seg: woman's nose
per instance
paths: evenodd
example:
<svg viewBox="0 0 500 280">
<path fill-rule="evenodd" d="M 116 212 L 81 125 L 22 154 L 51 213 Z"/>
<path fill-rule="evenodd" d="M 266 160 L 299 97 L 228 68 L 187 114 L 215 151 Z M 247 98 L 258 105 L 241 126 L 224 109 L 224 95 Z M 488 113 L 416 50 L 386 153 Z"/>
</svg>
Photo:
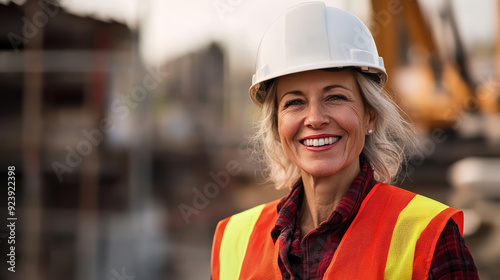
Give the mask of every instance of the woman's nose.
<svg viewBox="0 0 500 280">
<path fill-rule="evenodd" d="M 320 128 L 329 123 L 329 118 L 326 113 L 323 107 L 318 104 L 310 104 L 310 105 L 307 111 L 307 115 L 305 119 L 305 124 L 307 127 L 314 128 Z"/>
</svg>

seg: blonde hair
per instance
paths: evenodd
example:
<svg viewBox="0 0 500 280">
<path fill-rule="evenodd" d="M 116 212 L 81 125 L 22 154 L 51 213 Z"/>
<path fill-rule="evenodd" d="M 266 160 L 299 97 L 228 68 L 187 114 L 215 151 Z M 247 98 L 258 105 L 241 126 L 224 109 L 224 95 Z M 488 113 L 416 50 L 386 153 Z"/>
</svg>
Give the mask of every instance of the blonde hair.
<svg viewBox="0 0 500 280">
<path fill-rule="evenodd" d="M 402 163 L 407 160 L 407 155 L 416 151 L 417 147 L 416 137 L 414 128 L 405 118 L 405 113 L 394 102 L 385 90 L 381 88 L 377 80 L 367 75 L 352 70 L 357 82 L 365 106 L 374 109 L 377 114 L 377 120 L 373 134 L 366 137 L 362 152 L 374 170 L 375 180 L 382 182 L 389 183 L 396 178 L 400 171 Z M 282 148 L 278 131 L 277 115 L 276 80 L 272 80 L 261 84 L 256 94 L 256 99 L 261 105 L 261 119 L 257 124 L 256 132 L 252 140 L 255 151 L 259 157 L 259 161 L 264 164 L 264 175 L 266 179 L 273 182 L 277 189 L 291 187 L 300 177 L 300 169 L 288 159 Z"/>
</svg>

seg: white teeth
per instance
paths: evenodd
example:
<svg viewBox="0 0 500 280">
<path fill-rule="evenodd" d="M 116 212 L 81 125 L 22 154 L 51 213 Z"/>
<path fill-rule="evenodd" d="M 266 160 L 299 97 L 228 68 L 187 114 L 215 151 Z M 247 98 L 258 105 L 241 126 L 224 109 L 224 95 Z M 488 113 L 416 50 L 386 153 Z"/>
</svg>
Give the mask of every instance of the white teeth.
<svg viewBox="0 0 500 280">
<path fill-rule="evenodd" d="M 315 146 L 315 147 L 333 144 L 339 140 L 340 140 L 340 137 L 326 137 L 328 138 L 307 139 L 302 142 L 307 146 Z"/>
</svg>

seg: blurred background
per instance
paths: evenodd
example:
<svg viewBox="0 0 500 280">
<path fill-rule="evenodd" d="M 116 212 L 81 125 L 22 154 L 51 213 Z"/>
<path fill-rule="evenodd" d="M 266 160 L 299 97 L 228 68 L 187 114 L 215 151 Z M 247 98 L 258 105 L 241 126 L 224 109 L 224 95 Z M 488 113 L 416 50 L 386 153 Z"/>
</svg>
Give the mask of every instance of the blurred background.
<svg viewBox="0 0 500 280">
<path fill-rule="evenodd" d="M 0 192 L 0 223 L 8 225 L 8 217 L 17 217 L 15 232 L 15 273 L 8 271 L 7 257 L 11 232 L 6 226 L 0 226 L 0 279 L 138 279 L 209 279 L 212 237 L 217 221 L 245 209 L 280 197 L 286 193 L 262 182 L 261 166 L 253 160 L 249 140 L 258 111 L 248 96 L 258 43 L 268 26 L 289 7 L 302 1 L 226 0 L 100 0 L 85 1 L 69 0 L 0 0 L 0 165 L 4 186 Z M 327 4 L 349 10 L 363 20 L 371 29 L 389 73 L 388 90 L 418 128 L 422 151 L 413 155 L 397 185 L 465 210 L 465 237 L 483 279 L 500 279 L 500 86 L 499 1 L 435 0 L 331 0 Z M 15 214 L 9 216 L 7 180 L 10 165 L 15 167 Z"/>
</svg>

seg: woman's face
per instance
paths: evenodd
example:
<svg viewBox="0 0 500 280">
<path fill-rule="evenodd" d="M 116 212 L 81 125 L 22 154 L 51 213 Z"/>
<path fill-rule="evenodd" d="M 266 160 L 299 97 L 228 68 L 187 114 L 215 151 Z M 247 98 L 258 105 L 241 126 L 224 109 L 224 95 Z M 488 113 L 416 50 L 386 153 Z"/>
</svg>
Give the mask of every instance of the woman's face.
<svg viewBox="0 0 500 280">
<path fill-rule="evenodd" d="M 365 137 L 368 129 L 375 129 L 376 111 L 365 107 L 354 76 L 351 71 L 344 71 L 334 72 L 315 70 L 283 76 L 277 79 L 278 129 L 282 145 L 287 157 L 303 171 L 317 177 L 329 176 L 345 169 L 357 168 L 358 158 L 364 146 Z"/>
</svg>

